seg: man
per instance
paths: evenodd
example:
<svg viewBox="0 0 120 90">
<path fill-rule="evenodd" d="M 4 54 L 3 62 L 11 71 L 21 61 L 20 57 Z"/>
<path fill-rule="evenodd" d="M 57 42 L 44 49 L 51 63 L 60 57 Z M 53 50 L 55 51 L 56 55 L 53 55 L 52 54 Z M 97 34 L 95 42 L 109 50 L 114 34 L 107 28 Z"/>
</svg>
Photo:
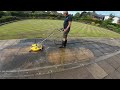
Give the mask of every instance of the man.
<svg viewBox="0 0 120 90">
<path fill-rule="evenodd" d="M 65 17 L 64 24 L 63 25 L 64 29 L 63 34 L 62 46 L 59 47 L 61 48 L 65 48 L 67 43 L 67 37 L 70 30 L 71 25 L 72 21 L 72 16 L 68 14 L 68 11 L 64 11 L 63 13 Z"/>
</svg>

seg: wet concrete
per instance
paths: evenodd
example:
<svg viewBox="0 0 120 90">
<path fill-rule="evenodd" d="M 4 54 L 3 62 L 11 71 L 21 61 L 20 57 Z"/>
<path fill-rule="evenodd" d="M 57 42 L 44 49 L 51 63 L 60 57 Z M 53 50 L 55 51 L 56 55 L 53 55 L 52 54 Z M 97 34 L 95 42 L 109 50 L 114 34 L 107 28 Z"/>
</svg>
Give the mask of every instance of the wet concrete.
<svg viewBox="0 0 120 90">
<path fill-rule="evenodd" d="M 51 63 L 56 64 L 62 64 L 69 63 L 72 62 L 70 63 L 80 60 L 82 60 L 80 61 L 92 58 L 94 58 L 94 54 L 88 49 L 82 48 L 73 48 L 69 49 L 71 48 L 67 48 L 65 49 L 60 49 L 54 50 L 50 52 L 49 51 L 48 58 L 48 59 Z"/>
<path fill-rule="evenodd" d="M 0 55 L 0 69 L 1 71 L 10 70 L 16 70 L 29 69 L 33 68 L 49 66 L 62 64 L 73 63 L 79 61 L 84 62 L 82 61 L 92 60 L 101 56 L 115 52 L 118 50 L 120 50 L 120 47 L 118 46 L 113 46 L 105 43 L 94 41 L 81 39 L 73 40 L 72 39 L 68 41 L 67 47 L 64 49 L 58 49 L 59 45 L 55 44 L 54 41 L 48 40 L 44 43 L 44 48 L 42 51 L 38 52 L 29 52 L 31 44 L 34 43 L 34 39 L 24 39 L 22 40 L 17 40 L 13 43 L 7 43 L 7 41 L 6 40 L 7 45 L 8 46 L 4 47 L 4 44 L 1 40 L 0 48 L 1 46 Z M 43 39 L 37 39 L 37 42 L 39 42 Z M 2 48 L 3 47 L 5 48 Z"/>
</svg>

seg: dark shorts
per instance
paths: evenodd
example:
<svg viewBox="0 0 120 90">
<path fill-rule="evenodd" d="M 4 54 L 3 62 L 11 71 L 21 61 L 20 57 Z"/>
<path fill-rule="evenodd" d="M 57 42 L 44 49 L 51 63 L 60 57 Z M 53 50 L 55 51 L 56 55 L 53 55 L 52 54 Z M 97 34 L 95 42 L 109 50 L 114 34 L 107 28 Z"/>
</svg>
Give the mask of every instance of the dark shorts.
<svg viewBox="0 0 120 90">
<path fill-rule="evenodd" d="M 70 28 L 68 31 L 63 33 L 63 38 L 67 38 L 68 34 L 70 30 Z"/>
</svg>

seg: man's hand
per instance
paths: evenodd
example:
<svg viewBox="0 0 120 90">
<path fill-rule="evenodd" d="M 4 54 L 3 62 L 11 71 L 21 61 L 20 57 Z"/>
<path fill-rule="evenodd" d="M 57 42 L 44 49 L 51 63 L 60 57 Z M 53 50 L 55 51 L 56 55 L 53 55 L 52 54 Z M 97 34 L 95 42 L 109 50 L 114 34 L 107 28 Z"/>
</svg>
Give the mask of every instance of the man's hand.
<svg viewBox="0 0 120 90">
<path fill-rule="evenodd" d="M 67 29 L 64 29 L 64 32 L 67 32 Z"/>
<path fill-rule="evenodd" d="M 71 22 L 70 20 L 66 29 L 64 29 L 64 31 L 65 33 L 68 29 L 69 28 L 71 27 Z"/>
</svg>

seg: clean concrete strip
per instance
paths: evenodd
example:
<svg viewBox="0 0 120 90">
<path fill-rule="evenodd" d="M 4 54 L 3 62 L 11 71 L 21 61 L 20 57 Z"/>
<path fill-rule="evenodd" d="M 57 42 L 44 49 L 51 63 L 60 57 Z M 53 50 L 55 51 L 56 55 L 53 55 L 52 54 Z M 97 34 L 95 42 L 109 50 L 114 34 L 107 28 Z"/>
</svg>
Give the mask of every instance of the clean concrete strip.
<svg viewBox="0 0 120 90">
<path fill-rule="evenodd" d="M 88 71 L 92 74 L 95 79 L 101 79 L 108 75 L 98 64 L 95 63 L 87 66 Z"/>
<path fill-rule="evenodd" d="M 95 58 L 95 62 L 100 62 L 98 61 L 104 60 L 111 57 L 115 55 L 120 54 L 120 51 L 118 51 L 116 52 L 111 54 L 105 55 L 107 56 L 102 56 L 96 59 Z"/>
</svg>

